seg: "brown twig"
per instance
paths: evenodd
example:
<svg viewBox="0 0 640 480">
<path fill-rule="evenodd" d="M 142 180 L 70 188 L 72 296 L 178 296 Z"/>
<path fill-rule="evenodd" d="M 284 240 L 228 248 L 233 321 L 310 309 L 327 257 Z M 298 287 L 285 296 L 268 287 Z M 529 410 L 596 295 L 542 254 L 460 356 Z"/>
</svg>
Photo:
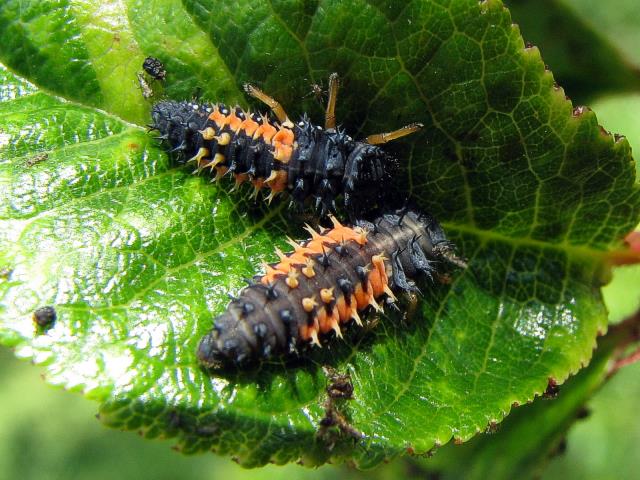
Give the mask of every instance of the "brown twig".
<svg viewBox="0 0 640 480">
<path fill-rule="evenodd" d="M 606 336 L 615 340 L 615 349 L 611 357 L 612 361 L 606 377 L 607 380 L 625 366 L 632 364 L 640 360 L 640 345 L 636 345 L 632 353 L 627 353 L 629 347 L 640 342 L 640 310 L 620 323 L 612 327 Z"/>
</svg>

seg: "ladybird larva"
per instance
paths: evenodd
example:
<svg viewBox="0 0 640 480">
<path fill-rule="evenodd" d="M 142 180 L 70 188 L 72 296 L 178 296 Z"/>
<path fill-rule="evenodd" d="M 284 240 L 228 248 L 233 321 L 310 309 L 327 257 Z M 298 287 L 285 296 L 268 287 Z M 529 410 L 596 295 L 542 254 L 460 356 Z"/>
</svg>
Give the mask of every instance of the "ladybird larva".
<svg viewBox="0 0 640 480">
<path fill-rule="evenodd" d="M 336 209 L 335 198 L 341 197 L 346 211 L 353 217 L 367 211 L 386 206 L 389 186 L 396 160 L 379 145 L 415 132 L 423 126 L 416 122 L 392 132 L 370 135 L 363 141 L 355 140 L 336 126 L 335 108 L 338 88 L 338 77 L 335 73 L 330 76 L 324 128 L 313 124 L 305 114 L 297 124 L 291 121 L 280 103 L 253 86 L 245 84 L 245 91 L 270 107 L 277 120 L 273 120 L 265 115 L 248 112 L 239 107 L 230 108 L 223 104 L 210 105 L 193 102 L 161 101 L 152 108 L 153 128 L 160 132 L 159 138 L 167 143 L 179 163 L 194 163 L 197 172 L 208 172 L 217 180 L 226 175 L 233 176 L 236 186 L 248 181 L 253 185 L 255 196 L 263 187 L 271 190 L 266 198 L 268 203 L 281 192 L 288 192 L 295 203 L 300 207 L 313 198 L 317 210 L 323 215 Z"/>
<path fill-rule="evenodd" d="M 362 326 L 360 313 L 371 308 L 379 310 L 382 297 L 389 303 L 396 301 L 395 292 L 416 291 L 415 279 L 421 275 L 433 276 L 446 263 L 463 267 L 465 262 L 455 255 L 452 243 L 448 241 L 440 225 L 431 216 L 410 210 L 382 215 L 372 222 L 358 221 L 352 226 L 343 226 L 332 216 L 333 227 L 317 232 L 308 227 L 311 238 L 295 246 L 294 252 L 286 254 L 278 251 L 279 262 L 266 266 L 266 274 L 256 277 L 229 305 L 226 311 L 215 320 L 213 329 L 203 337 L 196 353 L 201 364 L 210 368 L 219 368 L 229 365 L 244 365 L 273 356 L 297 353 L 305 346 L 312 345 L 321 346 L 321 340 L 328 338 L 331 331 L 337 337 L 342 337 L 342 328 L 351 322 Z"/>
</svg>

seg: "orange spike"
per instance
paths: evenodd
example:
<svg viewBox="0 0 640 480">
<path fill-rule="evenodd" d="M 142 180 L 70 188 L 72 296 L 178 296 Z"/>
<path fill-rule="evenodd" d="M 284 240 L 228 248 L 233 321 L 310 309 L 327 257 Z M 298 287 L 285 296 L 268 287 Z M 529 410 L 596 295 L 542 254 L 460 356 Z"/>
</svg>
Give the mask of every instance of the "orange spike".
<svg viewBox="0 0 640 480">
<path fill-rule="evenodd" d="M 218 181 L 227 173 L 228 169 L 229 168 L 222 166 L 220 166 L 216 168 L 216 175 L 212 182 Z"/>
<path fill-rule="evenodd" d="M 275 252 L 278 257 L 279 257 L 280 261 L 286 261 L 288 257 L 281 251 L 279 247 L 275 247 Z"/>
<path fill-rule="evenodd" d="M 302 272 L 307 278 L 313 278 L 315 275 L 315 271 L 313 267 L 314 263 L 312 259 L 308 259 L 305 265 L 305 267 L 303 267 Z"/>
<path fill-rule="evenodd" d="M 330 288 L 324 288 L 320 290 L 320 297 L 323 302 L 327 304 L 331 303 L 335 298 L 334 297 L 333 292 L 334 288 L 332 287 Z"/>
<path fill-rule="evenodd" d="M 201 147 L 195 155 L 186 162 L 187 163 L 194 162 L 199 163 L 202 158 L 206 157 L 210 153 L 208 149 L 203 147 Z"/>
<path fill-rule="evenodd" d="M 365 229 L 361 227 L 356 227 L 352 230 L 359 236 L 356 240 L 361 246 L 367 243 L 367 241 L 368 231 Z"/>
<path fill-rule="evenodd" d="M 305 223 L 304 229 L 311 235 L 312 239 L 317 239 L 322 238 L 321 235 L 316 232 L 309 224 Z"/>
<path fill-rule="evenodd" d="M 269 206 L 270 204 L 275 197 L 276 197 L 279 192 L 276 192 L 272 190 L 270 192 L 265 199 L 265 200 Z"/>
<path fill-rule="evenodd" d="M 229 133 L 225 132 L 218 136 L 214 137 L 217 141 L 218 145 L 224 146 L 229 144 L 231 140 L 231 136 Z"/>
<path fill-rule="evenodd" d="M 285 282 L 289 288 L 297 288 L 299 284 L 298 280 L 298 276 L 299 276 L 296 270 L 295 269 L 291 269 L 288 273 Z"/>
<path fill-rule="evenodd" d="M 381 305 L 379 304 L 378 304 L 373 295 L 370 295 L 369 301 L 369 305 L 373 307 L 377 312 L 383 312 L 383 309 Z"/>
<path fill-rule="evenodd" d="M 297 250 L 302 247 L 300 245 L 288 236 L 286 238 L 287 243 L 291 246 L 296 250 Z"/>
<path fill-rule="evenodd" d="M 337 219 L 334 215 L 330 214 L 329 217 L 329 218 L 332 223 L 334 228 L 343 228 L 343 226 Z"/>
<path fill-rule="evenodd" d="M 397 298 L 391 290 L 389 286 L 386 283 L 383 290 L 386 295 L 393 301 L 391 302 L 396 302 L 397 300 Z"/>
<path fill-rule="evenodd" d="M 277 179 L 278 175 L 277 176 L 277 171 L 274 169 L 273 169 L 268 177 L 264 180 L 264 184 L 268 184 L 273 181 Z"/>
<path fill-rule="evenodd" d="M 213 169 L 225 161 L 225 159 L 224 155 L 220 153 L 216 153 L 213 160 L 206 166 L 210 168 L 211 169 Z"/>
<path fill-rule="evenodd" d="M 318 304 L 317 303 L 315 299 L 315 295 L 310 297 L 306 297 L 302 299 L 302 304 L 303 308 L 307 313 L 311 313 Z"/>
<path fill-rule="evenodd" d="M 335 332 L 337 337 L 342 339 L 343 337 L 338 321 L 334 318 L 332 318 L 331 323 L 330 322 L 331 327 L 334 331 Z"/>
<path fill-rule="evenodd" d="M 208 127 L 203 130 L 199 131 L 199 132 L 202 136 L 204 140 L 210 140 L 214 139 L 216 134 L 215 130 L 211 127 Z"/>
</svg>

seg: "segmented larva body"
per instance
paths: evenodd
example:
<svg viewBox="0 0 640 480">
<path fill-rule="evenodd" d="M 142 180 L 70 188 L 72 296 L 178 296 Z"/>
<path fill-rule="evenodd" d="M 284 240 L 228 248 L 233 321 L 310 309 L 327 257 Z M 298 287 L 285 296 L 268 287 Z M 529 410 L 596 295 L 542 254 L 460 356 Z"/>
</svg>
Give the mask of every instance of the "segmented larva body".
<svg viewBox="0 0 640 480">
<path fill-rule="evenodd" d="M 334 110 L 337 92 L 337 75 L 330 76 L 329 100 L 324 128 L 311 123 L 305 114 L 297 124 L 291 121 L 278 102 L 252 86 L 245 86 L 246 91 L 271 107 L 278 121 L 273 120 L 265 115 L 248 112 L 239 107 L 230 108 L 222 104 L 209 105 L 192 102 L 162 101 L 152 108 L 153 128 L 160 132 L 159 138 L 166 141 L 180 162 L 194 162 L 197 172 L 207 171 L 217 180 L 226 175 L 234 176 L 236 186 L 248 181 L 253 185 L 256 197 L 261 188 L 270 190 L 266 199 L 269 203 L 279 193 L 286 191 L 300 207 L 310 198 L 322 215 L 335 209 L 335 198 L 342 196 L 345 207 L 352 215 L 385 204 L 384 199 L 396 161 L 378 145 L 417 131 L 422 125 L 412 124 L 393 132 L 369 136 L 363 141 L 357 141 L 336 127 Z"/>
<path fill-rule="evenodd" d="M 206 367 L 216 368 L 231 364 L 241 365 L 273 356 L 296 353 L 305 345 L 317 345 L 332 332 L 338 337 L 342 337 L 342 326 L 352 322 L 362 326 L 360 312 L 370 308 L 381 310 L 380 299 L 384 297 L 390 303 L 396 300 L 394 293 L 416 290 L 415 283 L 411 280 L 422 274 L 430 276 L 445 262 L 461 265 L 462 261 L 453 255 L 453 247 L 436 221 L 430 216 L 409 211 L 401 213 L 383 215 L 373 222 L 359 221 L 352 227 L 342 225 L 331 216 L 334 226 L 319 233 L 308 227 L 312 238 L 299 244 L 291 241 L 295 251 L 288 254 L 277 252 L 280 258 L 278 263 L 266 266 L 266 274 L 254 278 L 254 282 L 242 290 L 238 298 L 232 301 L 225 312 L 215 320 L 213 329 L 201 340 L 198 350 L 199 361 Z"/>
<path fill-rule="evenodd" d="M 179 159 L 195 162 L 196 170 L 211 173 L 216 181 L 226 174 L 234 176 L 236 186 L 248 181 L 253 185 L 255 194 L 263 188 L 269 189 L 267 203 L 284 190 L 288 192 L 296 203 L 302 206 L 308 198 L 315 198 L 315 207 L 323 212 L 335 210 L 335 198 L 342 194 L 346 209 L 361 210 L 360 199 L 368 198 L 368 202 L 377 203 L 394 162 L 380 147 L 355 141 L 349 136 L 337 130 L 328 131 L 314 125 L 305 117 L 299 122 L 280 124 L 263 115 L 247 113 L 238 107 L 230 108 L 224 105 L 203 105 L 187 102 L 160 102 L 153 107 L 154 125 L 166 139 L 173 150 L 180 153 Z"/>
</svg>

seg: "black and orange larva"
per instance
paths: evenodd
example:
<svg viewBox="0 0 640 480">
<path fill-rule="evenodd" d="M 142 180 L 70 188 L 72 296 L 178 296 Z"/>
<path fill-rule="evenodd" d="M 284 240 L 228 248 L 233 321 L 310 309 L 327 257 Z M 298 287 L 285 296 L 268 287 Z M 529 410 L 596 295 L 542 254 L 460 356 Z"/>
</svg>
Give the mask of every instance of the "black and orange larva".
<svg viewBox="0 0 640 480">
<path fill-rule="evenodd" d="M 279 192 L 287 191 L 300 207 L 309 198 L 315 199 L 315 207 L 322 214 L 335 210 L 335 198 L 342 195 L 345 208 L 352 216 L 384 205 L 395 160 L 378 145 L 417 131 L 423 125 L 415 123 L 392 132 L 372 135 L 358 142 L 336 126 L 335 109 L 338 85 L 337 73 L 330 76 L 324 128 L 312 124 L 305 114 L 297 124 L 291 121 L 281 105 L 275 100 L 253 86 L 245 85 L 246 92 L 269 106 L 278 121 L 272 120 L 265 115 L 247 112 L 239 107 L 230 108 L 222 104 L 209 105 L 192 102 L 165 101 L 155 104 L 152 110 L 153 128 L 161 132 L 158 138 L 167 142 L 180 163 L 195 162 L 197 172 L 208 170 L 217 181 L 226 174 L 233 174 L 237 186 L 248 180 L 253 184 L 256 196 L 260 189 L 269 187 L 270 193 L 266 198 L 269 203 Z"/>
<path fill-rule="evenodd" d="M 370 307 L 380 311 L 379 299 L 386 296 L 386 303 L 395 301 L 394 293 L 417 290 L 414 280 L 421 274 L 430 277 L 446 263 L 463 266 L 464 262 L 454 254 L 454 247 L 447 239 L 441 227 L 431 216 L 413 211 L 403 211 L 384 215 L 372 222 L 358 221 L 351 227 L 342 225 L 332 216 L 333 227 L 319 233 L 307 226 L 312 238 L 299 244 L 290 241 L 295 250 L 287 255 L 277 250 L 280 261 L 275 264 L 267 265 L 265 274 L 254 279 L 215 321 L 213 329 L 202 338 L 197 353 L 200 364 L 210 368 L 219 368 L 231 364 L 241 365 L 272 356 L 294 354 L 306 345 L 318 345 L 331 332 L 341 338 L 341 325 L 352 322 L 362 325 L 359 313 Z"/>
</svg>

